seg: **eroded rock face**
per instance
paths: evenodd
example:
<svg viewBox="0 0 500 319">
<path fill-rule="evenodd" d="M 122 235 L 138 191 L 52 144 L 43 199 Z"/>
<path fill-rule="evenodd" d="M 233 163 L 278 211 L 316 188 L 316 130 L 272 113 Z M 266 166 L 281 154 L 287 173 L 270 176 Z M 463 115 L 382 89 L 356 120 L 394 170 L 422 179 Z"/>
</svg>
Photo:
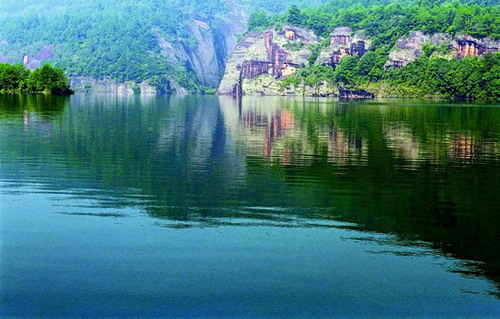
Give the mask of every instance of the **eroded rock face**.
<svg viewBox="0 0 500 319">
<path fill-rule="evenodd" d="M 331 32 L 330 37 L 330 45 L 332 46 L 336 46 L 348 44 L 351 40 L 352 29 L 349 27 L 338 27 Z"/>
<path fill-rule="evenodd" d="M 312 52 L 308 46 L 313 43 L 319 43 L 317 36 L 310 30 L 293 26 L 285 26 L 283 29 L 278 31 L 271 29 L 264 31 L 254 31 L 249 33 L 236 47 L 227 63 L 226 70 L 218 92 L 222 95 L 247 94 L 260 94 L 253 90 L 253 84 L 259 82 L 260 77 L 265 76 L 266 87 L 277 87 L 278 80 L 288 77 L 298 69 L 307 65 L 307 60 Z M 254 78 L 257 82 L 253 81 Z"/>
<path fill-rule="evenodd" d="M 274 34 L 270 30 L 264 34 L 266 48 L 268 57 L 268 62 L 273 76 L 277 79 L 281 78 L 288 65 L 288 53 L 277 44 L 273 42 Z M 295 39 L 295 36 L 291 37 Z"/>
<path fill-rule="evenodd" d="M 161 30 L 154 30 L 162 53 L 172 65 L 184 65 L 190 71 L 194 72 L 201 83 L 210 87 L 216 87 L 222 79 L 227 59 L 237 43 L 237 39 L 236 35 L 242 33 L 246 29 L 245 18 L 241 17 L 233 17 L 234 20 L 227 21 L 221 18 L 216 18 L 212 21 L 204 21 L 200 19 L 195 19 L 188 25 L 188 30 L 196 42 L 195 46 L 190 45 L 182 41 L 166 39 L 161 35 Z"/>
<path fill-rule="evenodd" d="M 437 47 L 443 47 L 449 52 L 433 52 L 434 55 L 453 58 L 460 58 L 468 56 L 482 56 L 489 52 L 500 52 L 500 41 L 495 41 L 488 39 L 477 39 L 470 36 L 460 35 L 452 36 L 448 34 L 444 34 L 440 33 L 431 35 L 427 35 L 420 31 L 411 32 L 408 36 L 398 40 L 394 50 L 390 52 L 386 66 L 389 67 L 402 67 L 420 57 L 423 53 L 423 47 L 427 44 Z"/>
<path fill-rule="evenodd" d="M 481 40 L 477 39 L 470 36 L 455 36 L 451 44 L 451 49 L 454 55 L 459 58 L 467 56 L 482 56 L 489 52 L 495 53 L 496 52 L 500 52 L 500 41 L 494 41 L 490 39 L 486 38 Z"/>
<path fill-rule="evenodd" d="M 242 65 L 242 77 L 245 78 L 251 79 L 263 74 L 268 74 L 272 64 L 267 61 L 244 61 Z"/>
<path fill-rule="evenodd" d="M 365 54 L 371 44 L 371 40 L 365 37 L 361 31 L 354 33 L 350 27 L 338 27 L 333 30 L 330 35 L 330 46 L 322 51 L 316 63 L 323 65 L 329 65 L 335 67 L 339 65 L 342 58 L 346 56 L 361 56 Z"/>
</svg>

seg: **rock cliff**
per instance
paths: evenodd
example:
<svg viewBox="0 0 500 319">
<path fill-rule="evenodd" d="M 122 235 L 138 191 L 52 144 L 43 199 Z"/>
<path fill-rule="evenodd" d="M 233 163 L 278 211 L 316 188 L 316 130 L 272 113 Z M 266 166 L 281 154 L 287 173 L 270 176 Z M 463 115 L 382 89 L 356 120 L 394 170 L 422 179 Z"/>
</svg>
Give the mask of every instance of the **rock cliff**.
<svg viewBox="0 0 500 319">
<path fill-rule="evenodd" d="M 279 30 L 269 29 L 265 31 L 252 31 L 243 38 L 233 51 L 226 65 L 226 70 L 218 91 L 219 95 L 231 95 L 252 94 L 275 95 L 286 94 L 286 92 L 280 92 L 279 80 L 288 77 L 298 69 L 308 65 L 308 59 L 312 52 L 309 45 L 319 43 L 318 37 L 310 30 L 293 26 L 286 26 Z"/>
<path fill-rule="evenodd" d="M 199 82 L 204 85 L 210 87 L 217 87 L 223 76 L 226 62 L 237 43 L 237 35 L 243 33 L 246 28 L 246 18 L 239 13 L 229 13 L 231 19 L 214 18 L 213 20 L 207 21 L 200 18 L 194 19 L 188 26 L 188 30 L 197 44 L 194 45 L 173 39 L 168 39 L 162 36 L 161 30 L 153 30 L 157 38 L 158 44 L 162 53 L 173 66 L 180 65 L 185 66 L 187 70 L 193 72 L 197 77 Z"/>
<path fill-rule="evenodd" d="M 330 35 L 330 46 L 322 50 L 315 64 L 328 65 L 335 67 L 339 65 L 341 60 L 345 56 L 362 56 L 367 52 L 371 44 L 371 40 L 365 37 L 362 31 L 354 33 L 350 27 L 338 27 L 333 30 Z"/>
<path fill-rule="evenodd" d="M 156 40 L 156 48 L 166 59 L 174 69 L 172 77 L 161 82 L 168 82 L 167 86 L 176 90 L 178 94 L 186 94 L 187 90 L 178 84 L 178 74 L 188 71 L 196 77 L 196 83 L 211 88 L 217 88 L 224 73 L 226 62 L 237 43 L 237 37 L 245 31 L 247 26 L 248 13 L 236 5 L 230 5 L 225 13 L 203 18 L 193 14 L 190 21 L 182 26 L 191 37 L 190 39 L 177 39 L 172 36 L 173 32 L 156 27 L 151 28 Z M 61 57 L 57 52 L 56 47 L 61 50 L 62 46 L 51 43 L 36 43 L 32 47 L 12 49 L 12 45 L 8 46 L 6 40 L 0 39 L 0 62 L 16 63 L 20 61 L 30 69 L 34 69 L 47 61 L 56 64 Z M 69 74 L 72 78 L 71 84 L 78 90 L 92 90 L 102 92 L 126 92 L 139 91 L 151 93 L 155 91 L 161 92 L 165 89 L 161 87 L 157 90 L 144 83 L 119 83 L 110 78 L 95 79 L 87 74 Z M 33 47 L 39 46 L 38 51 L 32 51 Z"/>
<path fill-rule="evenodd" d="M 136 93 L 147 94 L 157 94 L 167 90 L 175 92 L 178 95 L 185 95 L 189 93 L 174 81 L 168 81 L 169 88 L 160 88 L 153 86 L 146 82 L 139 83 L 131 82 L 120 83 L 109 78 L 103 79 L 96 79 L 91 77 L 77 76 L 72 76 L 70 79 L 70 86 L 75 90 L 81 92 L 111 93 L 124 94 L 132 94 Z"/>
<path fill-rule="evenodd" d="M 409 36 L 399 39 L 396 44 L 394 50 L 390 52 L 386 66 L 389 67 L 402 67 L 420 57 L 423 53 L 424 45 L 431 45 L 441 49 L 432 54 L 452 58 L 460 58 L 468 56 L 482 56 L 489 52 L 500 52 L 500 41 L 494 41 L 488 38 L 482 39 L 477 39 L 467 35 L 457 35 L 453 36 L 441 33 L 430 35 L 425 34 L 421 31 L 416 31 L 409 34 Z"/>
</svg>

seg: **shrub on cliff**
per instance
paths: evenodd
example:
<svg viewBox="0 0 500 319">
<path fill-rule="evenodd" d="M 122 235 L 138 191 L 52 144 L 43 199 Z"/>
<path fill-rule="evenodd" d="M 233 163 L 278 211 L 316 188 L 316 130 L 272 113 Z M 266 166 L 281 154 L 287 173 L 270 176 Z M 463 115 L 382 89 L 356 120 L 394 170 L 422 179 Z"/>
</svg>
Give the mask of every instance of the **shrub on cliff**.
<svg viewBox="0 0 500 319">
<path fill-rule="evenodd" d="M 271 24 L 270 16 L 265 11 L 261 10 L 257 10 L 250 15 L 248 22 L 248 30 L 262 30 L 268 28 Z"/>
<path fill-rule="evenodd" d="M 302 14 L 300 9 L 295 5 L 291 6 L 288 12 L 287 22 L 292 25 L 299 25 L 303 24 L 304 18 L 304 17 Z"/>
</svg>

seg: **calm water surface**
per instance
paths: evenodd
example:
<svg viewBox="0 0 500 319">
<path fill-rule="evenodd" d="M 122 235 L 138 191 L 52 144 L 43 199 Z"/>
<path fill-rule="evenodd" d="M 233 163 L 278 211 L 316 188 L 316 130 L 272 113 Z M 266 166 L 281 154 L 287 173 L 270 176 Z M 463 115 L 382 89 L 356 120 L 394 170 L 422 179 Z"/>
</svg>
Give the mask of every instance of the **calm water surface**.
<svg viewBox="0 0 500 319">
<path fill-rule="evenodd" d="M 76 95 L 70 98 L 35 96 L 0 96 L 0 316 L 173 316 L 320 317 L 337 315 L 360 316 L 500 316 L 500 105 L 458 104 L 417 101 L 357 102 L 279 98 L 244 98 L 241 102 L 227 97 L 176 97 Z"/>
</svg>

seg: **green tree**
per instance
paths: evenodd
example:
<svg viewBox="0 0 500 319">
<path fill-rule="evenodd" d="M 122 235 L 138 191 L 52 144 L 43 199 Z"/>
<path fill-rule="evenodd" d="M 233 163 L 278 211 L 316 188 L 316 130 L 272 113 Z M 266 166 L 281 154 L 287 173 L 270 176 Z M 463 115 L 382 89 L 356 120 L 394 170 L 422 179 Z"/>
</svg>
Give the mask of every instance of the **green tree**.
<svg viewBox="0 0 500 319">
<path fill-rule="evenodd" d="M 57 94 L 67 94 L 71 92 L 68 78 L 64 74 L 63 70 L 59 68 L 55 68 L 47 64 L 42 67 L 36 69 L 27 77 L 27 90 L 34 92 L 41 92 Z"/>
<path fill-rule="evenodd" d="M 353 87 L 359 82 L 355 72 L 360 57 L 350 56 L 342 58 L 341 62 L 335 70 L 334 75 L 335 82 L 346 86 L 347 87 Z"/>
<path fill-rule="evenodd" d="M 295 25 L 301 25 L 303 21 L 303 16 L 300 9 L 295 5 L 294 5 L 292 6 L 291 6 L 288 12 L 287 22 L 290 24 Z"/>
<path fill-rule="evenodd" d="M 261 10 L 257 10 L 252 13 L 249 18 L 248 23 L 248 29 L 250 30 L 265 29 L 271 25 L 271 21 L 269 16 L 265 11 Z"/>
</svg>

